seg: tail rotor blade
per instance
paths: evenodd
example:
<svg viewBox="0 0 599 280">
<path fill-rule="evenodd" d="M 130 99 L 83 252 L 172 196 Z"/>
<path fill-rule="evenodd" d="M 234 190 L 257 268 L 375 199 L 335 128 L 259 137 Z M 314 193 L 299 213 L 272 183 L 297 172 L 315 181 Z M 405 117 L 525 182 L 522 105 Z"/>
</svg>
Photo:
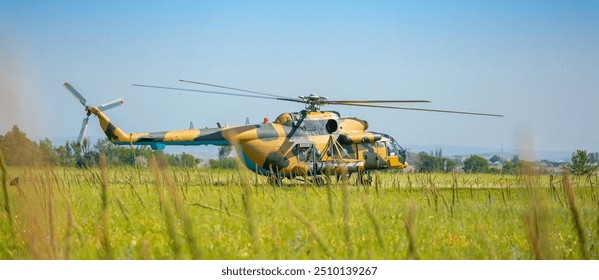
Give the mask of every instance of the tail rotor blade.
<svg viewBox="0 0 599 280">
<path fill-rule="evenodd" d="M 78 142 L 80 146 L 83 144 L 83 140 L 87 129 L 89 118 L 89 116 L 88 116 L 83 120 L 82 125 L 78 138 Z"/>
<path fill-rule="evenodd" d="M 121 98 L 114 100 L 110 102 L 101 105 L 97 108 L 101 111 L 103 111 L 122 105 L 124 102 L 125 101 Z"/>
<path fill-rule="evenodd" d="M 71 94 L 77 98 L 83 106 L 87 106 L 86 103 L 86 99 L 73 87 L 67 82 L 66 82 L 63 84 Z"/>
</svg>

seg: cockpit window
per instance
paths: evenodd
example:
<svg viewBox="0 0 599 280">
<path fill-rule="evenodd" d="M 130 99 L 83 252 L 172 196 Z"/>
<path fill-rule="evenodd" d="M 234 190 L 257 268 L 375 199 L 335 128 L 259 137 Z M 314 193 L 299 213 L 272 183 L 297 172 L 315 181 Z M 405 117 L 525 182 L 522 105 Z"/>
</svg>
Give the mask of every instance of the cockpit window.
<svg viewBox="0 0 599 280">
<path fill-rule="evenodd" d="M 385 142 L 387 149 L 388 156 L 396 156 L 397 154 L 397 153 L 396 149 L 391 141 L 387 141 L 389 142 Z"/>
<path fill-rule="evenodd" d="M 397 156 L 400 158 L 400 162 L 405 163 L 406 159 L 406 150 L 400 146 L 398 142 L 395 139 L 395 138 L 390 135 L 383 133 L 374 132 L 372 133 L 377 133 L 384 136 L 383 141 L 384 141 L 387 148 L 387 152 L 389 156 Z"/>
</svg>

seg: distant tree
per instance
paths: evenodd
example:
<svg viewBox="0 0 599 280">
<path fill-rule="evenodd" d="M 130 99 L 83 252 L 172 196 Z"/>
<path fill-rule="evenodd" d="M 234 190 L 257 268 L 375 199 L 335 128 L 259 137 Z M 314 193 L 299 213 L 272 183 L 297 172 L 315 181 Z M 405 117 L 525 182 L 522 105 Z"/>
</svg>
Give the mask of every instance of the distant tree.
<svg viewBox="0 0 599 280">
<path fill-rule="evenodd" d="M 93 149 L 88 139 L 86 138 L 85 137 L 83 143 L 79 146 L 80 148 L 81 153 L 79 155 L 77 162 L 77 167 L 88 167 L 97 166 L 99 163 L 99 156 L 100 152 L 96 151 L 98 150 Z M 78 145 L 78 143 L 74 142 L 75 145 Z"/>
<path fill-rule="evenodd" d="M 66 167 L 69 166 L 71 167 L 76 165 L 73 157 L 72 151 L 69 146 L 65 143 L 65 145 L 54 148 L 54 151 L 57 159 L 56 163 L 60 166 Z"/>
<path fill-rule="evenodd" d="M 443 154 L 442 149 L 438 148 L 440 149 L 435 150 L 434 154 L 433 152 L 432 155 L 436 158 L 443 158 Z"/>
<path fill-rule="evenodd" d="M 94 146 L 96 150 L 100 153 L 105 153 L 106 157 L 108 163 L 114 165 L 134 165 L 135 161 L 136 150 L 131 148 L 130 146 L 120 146 L 112 144 L 108 139 L 98 139 Z"/>
<path fill-rule="evenodd" d="M 514 155 L 510 161 L 515 164 L 518 164 L 520 160 L 519 161 L 519 157 L 518 155 Z"/>
<path fill-rule="evenodd" d="M 218 159 L 221 160 L 225 159 L 227 156 L 228 158 L 232 151 L 232 146 L 222 146 L 218 148 Z"/>
<path fill-rule="evenodd" d="M 209 164 L 211 168 L 226 169 L 235 169 L 237 166 L 236 160 L 232 157 L 228 157 L 221 160 L 209 159 Z"/>
<path fill-rule="evenodd" d="M 39 149 L 36 143 L 28 138 L 25 133 L 21 131 L 17 125 L 14 125 L 10 131 L 5 134 L 0 143 L 0 149 L 2 152 L 7 165 L 14 166 L 19 166 L 36 165 L 40 164 L 39 155 Z"/>
<path fill-rule="evenodd" d="M 209 164 L 211 168 L 228 169 L 235 169 L 237 166 L 236 161 L 234 158 L 230 157 L 231 152 L 233 151 L 233 147 L 231 146 L 222 146 L 218 148 L 218 160 L 213 159 L 209 160 Z"/>
<path fill-rule="evenodd" d="M 426 173 L 435 172 L 451 172 L 455 168 L 456 164 L 455 162 L 447 158 L 442 157 L 442 152 L 440 149 L 430 154 L 422 152 L 417 155 L 418 158 L 417 163 L 415 166 L 417 171 Z"/>
<path fill-rule="evenodd" d="M 456 162 L 448 158 L 442 158 L 441 164 L 441 168 L 443 172 L 453 172 L 457 164 Z"/>
<path fill-rule="evenodd" d="M 489 160 L 489 162 L 494 163 L 496 163 L 502 161 L 502 157 L 501 159 L 498 155 L 493 155 Z"/>
<path fill-rule="evenodd" d="M 419 164 L 417 167 L 417 171 L 420 172 L 428 173 L 438 171 L 440 168 L 437 159 L 433 156 L 429 155 L 424 152 L 422 152 L 418 154 L 419 159 Z"/>
<path fill-rule="evenodd" d="M 568 163 L 565 167 L 565 169 L 569 170 L 572 174 L 577 175 L 585 175 L 597 171 L 598 167 L 597 162 L 596 155 L 592 154 L 593 153 L 588 153 L 584 150 L 576 150 L 572 155 L 571 159 L 571 163 Z"/>
<path fill-rule="evenodd" d="M 503 165 L 502 169 L 502 173 L 507 174 L 515 174 L 519 173 L 519 164 L 515 164 L 511 161 L 506 161 Z"/>
<path fill-rule="evenodd" d="M 464 160 L 464 166 L 463 168 L 465 172 L 472 173 L 477 173 L 486 172 L 488 169 L 488 162 L 486 159 L 476 155 L 473 155 L 468 158 Z"/>
<path fill-rule="evenodd" d="M 40 161 L 45 164 L 51 165 L 55 165 L 58 164 L 58 156 L 52 143 L 48 138 L 39 141 L 38 147 L 39 151 Z"/>
<path fill-rule="evenodd" d="M 200 161 L 200 160 L 193 156 L 193 155 L 183 152 L 182 154 L 174 155 L 169 155 L 167 156 L 167 160 L 168 164 L 172 166 L 187 167 L 194 167 L 198 165 Z"/>
</svg>

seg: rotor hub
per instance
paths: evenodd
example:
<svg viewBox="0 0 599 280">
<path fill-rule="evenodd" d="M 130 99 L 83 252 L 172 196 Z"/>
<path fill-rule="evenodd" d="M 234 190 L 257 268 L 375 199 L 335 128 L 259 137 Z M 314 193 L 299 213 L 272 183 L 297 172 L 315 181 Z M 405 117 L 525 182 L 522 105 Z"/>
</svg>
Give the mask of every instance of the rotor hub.
<svg viewBox="0 0 599 280">
<path fill-rule="evenodd" d="M 321 106 L 327 104 L 328 98 L 324 96 L 319 96 L 318 94 L 314 93 L 310 93 L 309 95 L 305 96 L 298 96 L 298 97 L 301 102 L 306 104 L 305 109 L 309 111 L 319 111 Z"/>
</svg>

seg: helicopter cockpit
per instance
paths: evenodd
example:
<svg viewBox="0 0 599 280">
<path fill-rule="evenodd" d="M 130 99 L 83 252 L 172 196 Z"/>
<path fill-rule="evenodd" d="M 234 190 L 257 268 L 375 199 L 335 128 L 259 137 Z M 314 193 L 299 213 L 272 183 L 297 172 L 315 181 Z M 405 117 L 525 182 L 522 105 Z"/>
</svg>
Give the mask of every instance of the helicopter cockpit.
<svg viewBox="0 0 599 280">
<path fill-rule="evenodd" d="M 406 159 L 406 150 L 402 147 L 399 144 L 395 139 L 395 138 L 387 134 L 380 134 L 384 136 L 382 137 L 381 142 L 385 143 L 385 145 L 387 149 L 387 155 L 391 157 L 392 156 L 398 156 L 400 159 L 401 163 L 405 163 Z"/>
</svg>

